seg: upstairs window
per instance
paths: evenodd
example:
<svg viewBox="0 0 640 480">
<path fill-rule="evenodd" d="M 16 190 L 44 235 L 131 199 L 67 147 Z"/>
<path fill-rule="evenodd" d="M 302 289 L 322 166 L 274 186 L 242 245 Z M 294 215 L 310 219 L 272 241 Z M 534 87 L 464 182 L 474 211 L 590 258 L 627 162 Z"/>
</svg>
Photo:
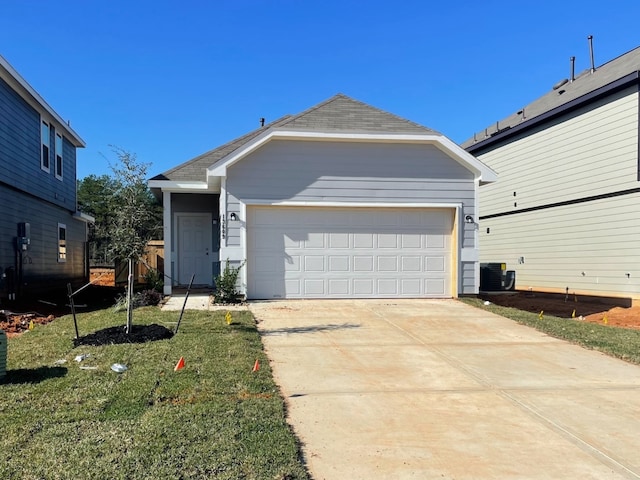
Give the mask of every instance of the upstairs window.
<svg viewBox="0 0 640 480">
<path fill-rule="evenodd" d="M 58 223 L 58 262 L 66 262 L 67 255 L 66 244 L 66 225 Z"/>
<path fill-rule="evenodd" d="M 41 169 L 47 172 L 50 172 L 50 151 L 51 128 L 49 123 L 43 120 L 42 119 L 41 126 Z"/>
<path fill-rule="evenodd" d="M 62 135 L 56 132 L 55 139 L 55 177 L 60 180 L 64 179 L 63 178 L 63 139 Z"/>
</svg>

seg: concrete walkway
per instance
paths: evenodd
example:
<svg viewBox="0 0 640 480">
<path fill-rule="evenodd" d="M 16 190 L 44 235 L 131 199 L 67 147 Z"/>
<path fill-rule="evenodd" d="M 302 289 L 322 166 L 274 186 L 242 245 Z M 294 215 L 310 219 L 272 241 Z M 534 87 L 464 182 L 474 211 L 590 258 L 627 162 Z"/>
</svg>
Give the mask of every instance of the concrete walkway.
<svg viewBox="0 0 640 480">
<path fill-rule="evenodd" d="M 316 480 L 341 479 L 636 479 L 640 478 L 640 367 L 555 339 L 511 321 L 452 300 L 436 301 L 424 300 L 266 301 L 251 303 L 277 381 L 287 401 L 289 419 L 301 441 L 309 469 Z"/>
<path fill-rule="evenodd" d="M 247 304 L 233 305 L 216 305 L 211 303 L 212 299 L 210 293 L 206 291 L 194 291 L 189 294 L 185 308 L 185 310 L 209 310 L 207 311 L 222 310 L 232 311 L 239 310 L 247 310 L 248 308 Z M 180 292 L 171 295 L 161 307 L 161 310 L 168 311 L 179 311 L 182 309 L 185 302 L 186 293 Z"/>
</svg>

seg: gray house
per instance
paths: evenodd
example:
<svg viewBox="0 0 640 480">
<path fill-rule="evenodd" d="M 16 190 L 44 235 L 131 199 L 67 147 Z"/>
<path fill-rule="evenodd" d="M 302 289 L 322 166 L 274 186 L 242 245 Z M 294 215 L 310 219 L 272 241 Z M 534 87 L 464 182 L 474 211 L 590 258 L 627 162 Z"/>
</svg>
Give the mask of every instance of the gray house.
<svg viewBox="0 0 640 480">
<path fill-rule="evenodd" d="M 494 172 L 440 133 L 339 94 L 299 114 L 284 117 L 150 179 L 149 185 L 164 199 L 165 293 L 170 294 L 173 286 L 187 284 L 194 274 L 196 284 L 210 285 L 222 262 L 247 263 L 241 271 L 242 288 L 249 299 L 300 298 L 451 297 L 478 292 L 477 197 L 479 184 L 496 180 Z"/>
<path fill-rule="evenodd" d="M 81 138 L 11 66 L 4 58 L 0 56 L 0 213 L 0 297 L 14 298 L 53 289 L 65 290 L 67 282 L 77 284 L 89 278 L 86 254 L 87 223 L 91 218 L 76 211 L 76 149 L 86 146 Z"/>
<path fill-rule="evenodd" d="M 514 113 L 477 133 L 463 144 L 464 148 L 498 173 L 500 181 L 480 188 L 480 218 L 481 262 L 505 262 L 507 269 L 516 271 L 516 288 L 562 293 L 567 291 L 582 294 L 640 298 L 640 164 L 639 141 L 640 117 L 640 47 L 597 67 L 593 65 L 575 76 L 572 72 L 566 79 L 550 79 L 548 93 L 526 105 L 514 107 Z"/>
</svg>

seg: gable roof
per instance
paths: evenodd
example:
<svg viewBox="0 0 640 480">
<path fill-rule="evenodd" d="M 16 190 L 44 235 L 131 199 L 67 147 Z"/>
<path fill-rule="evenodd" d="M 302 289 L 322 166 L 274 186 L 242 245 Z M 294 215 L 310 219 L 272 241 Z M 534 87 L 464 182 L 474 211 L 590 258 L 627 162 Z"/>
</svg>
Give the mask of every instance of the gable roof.
<svg viewBox="0 0 640 480">
<path fill-rule="evenodd" d="M 565 79 L 557 83 L 551 91 L 522 108 L 515 113 L 501 120 L 463 142 L 461 146 L 471 152 L 477 151 L 505 138 L 547 120 L 632 84 L 637 83 L 640 76 L 640 46 L 598 67 L 592 73 L 590 68 L 583 71 L 572 81 Z"/>
<path fill-rule="evenodd" d="M 223 145 L 192 159 L 154 177 L 150 180 L 189 181 L 205 181 L 207 168 L 238 149 L 269 129 L 315 132 L 387 133 L 392 132 L 398 133 L 438 134 L 433 130 L 353 99 L 343 94 L 339 94 L 294 116 L 288 115 L 233 140 Z"/>
<path fill-rule="evenodd" d="M 484 177 L 490 182 L 496 174 L 438 132 L 426 127 L 353 99 L 343 94 L 338 94 L 296 115 L 288 115 L 156 176 L 151 179 L 153 188 L 160 186 L 160 182 L 169 182 L 200 189 L 196 184 L 204 186 L 210 177 L 226 175 L 226 168 L 260 146 L 274 138 L 296 139 L 338 139 L 360 141 L 392 141 L 437 143 L 439 147 L 448 152 L 452 157 L 479 172 L 484 172 Z"/>
<path fill-rule="evenodd" d="M 48 121 L 53 121 L 56 128 L 64 131 L 67 139 L 71 141 L 76 148 L 87 146 L 80 136 L 70 127 L 69 123 L 64 121 L 53 109 L 29 84 L 9 63 L 6 59 L 0 55 L 0 77 L 22 98 L 30 105 L 42 115 L 44 113 L 49 115 Z"/>
</svg>

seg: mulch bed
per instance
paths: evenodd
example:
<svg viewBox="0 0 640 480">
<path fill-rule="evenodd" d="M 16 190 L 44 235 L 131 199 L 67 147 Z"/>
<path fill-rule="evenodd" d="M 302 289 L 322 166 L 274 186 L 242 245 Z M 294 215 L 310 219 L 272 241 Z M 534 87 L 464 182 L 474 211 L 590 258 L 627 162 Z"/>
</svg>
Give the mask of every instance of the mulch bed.
<svg viewBox="0 0 640 480">
<path fill-rule="evenodd" d="M 163 326 L 156 324 L 148 325 L 133 325 L 130 334 L 126 334 L 126 325 L 106 328 L 73 340 L 75 346 L 86 345 L 95 346 L 132 343 L 142 343 L 159 340 L 172 338 L 173 332 Z"/>
</svg>

